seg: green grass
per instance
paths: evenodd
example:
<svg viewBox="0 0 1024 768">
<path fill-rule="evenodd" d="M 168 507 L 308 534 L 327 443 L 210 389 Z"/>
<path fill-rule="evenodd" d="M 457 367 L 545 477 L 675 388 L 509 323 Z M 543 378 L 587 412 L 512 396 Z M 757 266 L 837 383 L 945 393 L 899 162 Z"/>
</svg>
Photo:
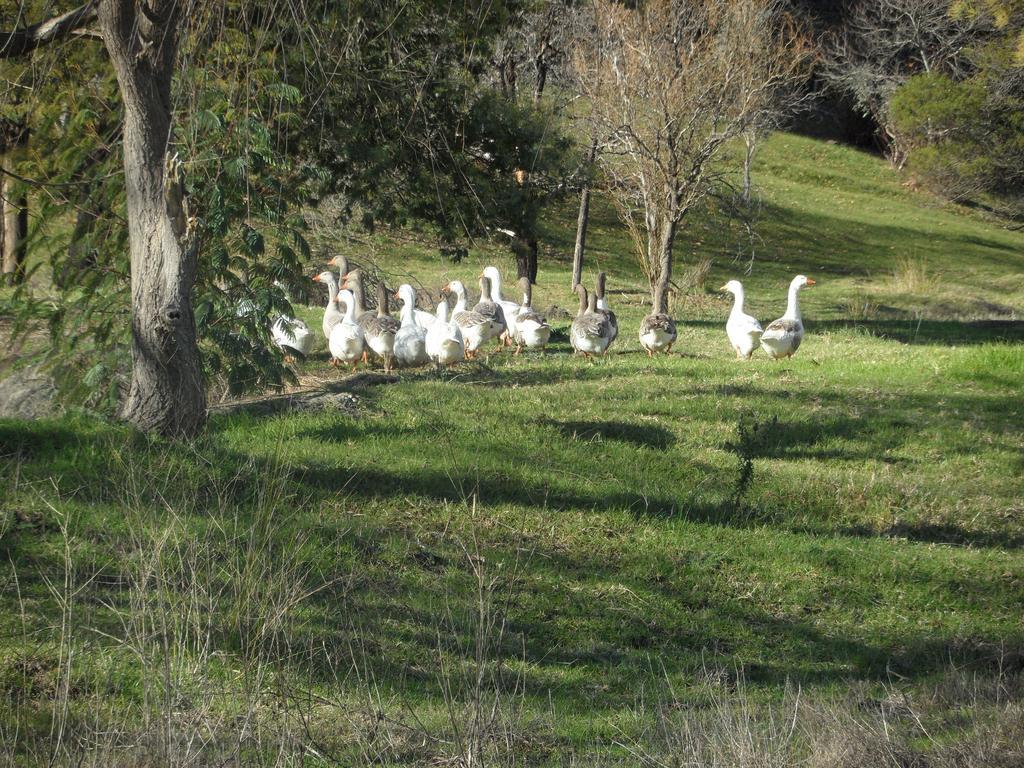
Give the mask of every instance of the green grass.
<svg viewBox="0 0 1024 768">
<path fill-rule="evenodd" d="M 94 721 L 142 731 L 145 712 L 201 712 L 214 731 L 237 732 L 237 719 L 285 700 L 307 717 L 318 753 L 366 757 L 374 722 L 394 723 L 382 762 L 414 764 L 463 752 L 456 727 L 501 691 L 499 721 L 515 734 L 486 737 L 529 764 L 562 765 L 568 753 L 636 764 L 625 745 L 647 738 L 653 702 L 670 700 L 684 708 L 705 702 L 706 670 L 741 671 L 758 701 L 778 700 L 790 682 L 827 697 L 866 687 L 868 700 L 883 700 L 889 683 L 915 692 L 961 666 L 986 677 L 1024 648 L 1024 404 L 1024 325 L 1014 319 L 1024 305 L 1024 236 L 907 190 L 878 159 L 848 149 L 783 134 L 765 146 L 755 180 L 764 186 L 763 240 L 749 276 L 731 256 L 738 244 L 706 217 L 692 219 L 679 243 L 681 262 L 712 258 L 710 288 L 738 275 L 748 285 L 749 310 L 766 321 L 782 313 L 789 277 L 803 271 L 820 283 L 801 297 L 809 336 L 793 360 L 736 362 L 723 335 L 728 302 L 711 292 L 676 297 L 681 336 L 672 356 L 647 360 L 634 334 L 644 310 L 641 279 L 608 206 L 596 205 L 587 272 L 606 269 L 623 330 L 614 354 L 591 364 L 569 356 L 563 328 L 548 355 L 500 355 L 444 373 L 407 372 L 396 385 L 355 388 L 351 409 L 311 413 L 216 415 L 205 438 L 189 446 L 161 444 L 83 414 L 32 424 L 0 423 L 4 484 L 0 517 L 0 660 L 0 737 L 18 727 L 25 761 L 53 743 L 54 723 L 69 721 L 80 734 Z M 481 247 L 466 264 L 443 264 L 427 248 L 384 234 L 351 245 L 354 255 L 434 288 L 455 277 L 470 280 L 491 260 L 512 269 L 501 250 Z M 573 215 L 569 207 L 549 217 L 536 306 L 567 306 Z M 294 734 L 301 719 L 288 707 L 257 722 Z M 303 373 L 332 378 L 322 347 Z M 185 692 L 158 707 L 149 688 Z M 185 674 L 162 674 L 168 647 Z M 245 745 L 265 757 L 272 735 Z M 853 296 L 865 296 L 870 312 L 850 312 Z M 148 616 L 142 630 L 125 617 Z M 303 312 L 319 328 L 319 309 Z"/>
</svg>

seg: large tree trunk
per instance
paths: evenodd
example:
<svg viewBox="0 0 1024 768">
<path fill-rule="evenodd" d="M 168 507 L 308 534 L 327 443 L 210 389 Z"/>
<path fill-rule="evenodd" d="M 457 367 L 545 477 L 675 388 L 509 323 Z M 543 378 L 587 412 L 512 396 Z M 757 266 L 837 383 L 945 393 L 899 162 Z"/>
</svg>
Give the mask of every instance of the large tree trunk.
<svg viewBox="0 0 1024 768">
<path fill-rule="evenodd" d="M 517 278 L 528 277 L 531 283 L 535 284 L 537 279 L 539 242 L 534 238 L 529 238 L 518 238 L 514 240 L 512 246 L 517 262 Z"/>
<path fill-rule="evenodd" d="M 99 7 L 98 18 L 103 38 L 116 72 L 124 108 L 124 161 L 131 267 L 132 336 L 132 377 L 122 416 L 140 428 L 169 436 L 187 436 L 197 433 L 206 422 L 206 401 L 192 305 L 192 293 L 197 267 L 196 248 L 184 249 L 178 239 L 184 234 L 168 214 L 168 195 L 177 193 L 177 186 L 165 177 L 171 130 L 171 83 L 177 52 L 180 4 L 173 0 L 152 0 L 149 13 L 141 14 L 132 0 L 104 0 Z"/>
</svg>

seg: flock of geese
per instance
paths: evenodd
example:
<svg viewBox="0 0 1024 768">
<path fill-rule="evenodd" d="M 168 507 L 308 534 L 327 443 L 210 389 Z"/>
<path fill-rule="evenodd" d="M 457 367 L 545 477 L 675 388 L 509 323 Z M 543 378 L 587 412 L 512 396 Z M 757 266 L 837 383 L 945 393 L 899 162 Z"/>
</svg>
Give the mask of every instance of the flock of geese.
<svg viewBox="0 0 1024 768">
<path fill-rule="evenodd" d="M 433 363 L 440 367 L 477 357 L 485 343 L 496 339 L 498 347 L 515 345 L 515 355 L 526 349 L 544 349 L 550 340 L 551 327 L 544 316 L 532 307 L 532 288 L 528 277 L 519 279 L 522 303 L 504 298 L 500 271 L 488 265 L 479 276 L 480 300 L 470 308 L 466 286 L 456 279 L 444 286 L 435 314 L 416 307 L 416 289 L 403 283 L 392 296 L 402 304 L 398 321 L 389 313 L 389 294 L 383 283 L 379 285 L 376 310 L 367 310 L 361 269 L 350 270 L 346 257 L 336 256 L 328 264 L 338 268 L 340 276 L 328 269 L 312 278 L 327 287 L 328 295 L 322 327 L 334 365 L 351 365 L 354 371 L 361 360 L 381 359 L 385 371 Z M 800 274 L 790 283 L 786 313 L 763 329 L 758 320 L 744 312 L 744 288 L 738 280 L 731 280 L 719 289 L 734 294 L 734 303 L 726 325 L 726 334 L 739 359 L 750 359 L 759 344 L 772 360 L 793 356 L 805 335 L 798 300 L 799 290 L 816 282 Z M 606 273 L 600 272 L 592 294 L 582 284 L 575 287 L 580 303 L 569 333 L 573 349 L 586 357 L 605 354 L 620 332 L 618 322 L 605 297 Z M 670 350 L 678 335 L 675 323 L 667 313 L 653 312 L 642 319 L 639 329 L 639 342 L 649 356 Z M 312 334 L 302 321 L 280 318 L 271 329 L 275 341 L 287 354 L 294 351 L 304 355 L 312 348 Z"/>
</svg>

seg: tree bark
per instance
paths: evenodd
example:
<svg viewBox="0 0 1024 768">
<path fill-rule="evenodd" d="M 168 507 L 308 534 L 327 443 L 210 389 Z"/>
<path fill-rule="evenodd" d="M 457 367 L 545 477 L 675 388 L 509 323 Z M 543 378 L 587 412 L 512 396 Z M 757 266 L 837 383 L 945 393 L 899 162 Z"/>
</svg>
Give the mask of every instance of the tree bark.
<svg viewBox="0 0 1024 768">
<path fill-rule="evenodd" d="M 534 238 L 517 238 L 513 243 L 513 249 L 516 259 L 518 278 L 527 277 L 532 284 L 536 283 L 538 267 L 538 241 Z"/>
<path fill-rule="evenodd" d="M 176 192 L 178 186 L 166 178 L 168 148 L 171 137 L 171 83 L 177 53 L 180 6 L 175 0 L 151 1 L 148 13 L 142 14 L 132 0 L 102 0 L 98 13 L 100 28 L 117 77 L 124 108 L 124 162 L 131 268 L 132 378 L 121 416 L 141 429 L 169 436 L 190 436 L 201 430 L 206 421 L 206 399 L 192 305 L 192 291 L 197 271 L 197 248 L 184 249 L 168 211 L 168 195 Z"/>
<path fill-rule="evenodd" d="M 591 144 L 587 157 L 587 177 L 581 190 L 573 260 L 572 283 L 571 287 L 573 291 L 582 280 L 582 272 L 586 238 L 589 221 L 589 212 L 591 184 L 589 175 L 596 159 L 597 143 L 596 138 Z"/>
<path fill-rule="evenodd" d="M 534 64 L 536 77 L 533 98 L 535 104 L 541 100 L 545 89 L 550 65 L 549 63 L 548 56 L 550 45 L 550 36 L 551 32 L 550 28 L 546 28 L 534 57 Z"/>
<path fill-rule="evenodd" d="M 581 283 L 587 230 L 589 221 L 590 187 L 588 182 L 581 191 L 574 251 L 571 289 L 575 290 L 576 286 Z"/>
<path fill-rule="evenodd" d="M 131 271 L 132 379 L 121 416 L 141 429 L 169 436 L 188 436 L 197 433 L 206 422 L 206 399 L 192 305 L 192 293 L 197 271 L 197 247 L 184 248 L 179 240 L 186 235 L 179 219 L 170 217 L 168 209 L 181 210 L 181 185 L 167 178 L 168 150 L 171 139 L 171 85 L 177 53 L 182 4 L 176 0 L 91 0 L 75 10 L 36 25 L 9 32 L 0 31 L 0 59 L 17 57 L 46 44 L 88 32 L 87 25 L 95 21 L 115 70 L 123 106 L 123 147 Z"/>
<path fill-rule="evenodd" d="M 0 210 L 2 210 L 2 224 L 0 224 L 0 258 L 4 284 L 11 285 L 21 282 L 24 277 L 27 233 L 28 225 L 28 202 L 26 193 L 16 191 L 16 179 L 4 171 L 13 170 L 13 151 L 9 146 L 7 151 L 0 155 Z"/>
<path fill-rule="evenodd" d="M 756 136 L 752 131 L 744 132 L 745 155 L 744 153 L 742 198 L 743 202 L 749 204 L 752 191 L 752 165 L 756 147 Z"/>
<path fill-rule="evenodd" d="M 511 98 L 515 96 L 517 91 L 517 70 L 514 50 L 511 46 L 507 46 L 504 50 L 500 51 L 497 66 L 498 76 L 502 94 L 506 98 Z"/>
<path fill-rule="evenodd" d="M 668 313 L 668 299 L 672 276 L 674 239 L 677 223 L 672 215 L 667 215 L 662 222 L 659 245 L 659 273 L 653 289 L 652 305 L 654 312 Z"/>
</svg>

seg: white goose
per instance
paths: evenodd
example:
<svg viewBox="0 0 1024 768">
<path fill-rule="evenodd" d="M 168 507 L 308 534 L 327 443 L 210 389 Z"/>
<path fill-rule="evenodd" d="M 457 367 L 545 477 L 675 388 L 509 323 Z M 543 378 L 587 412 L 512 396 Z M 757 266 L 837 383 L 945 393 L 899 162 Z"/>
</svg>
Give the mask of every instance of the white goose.
<svg viewBox="0 0 1024 768">
<path fill-rule="evenodd" d="M 338 307 L 337 300 L 339 289 L 338 279 L 333 272 L 327 270 L 313 277 L 313 281 L 324 283 L 327 287 L 329 298 L 325 310 L 322 325 L 324 336 L 329 339 L 333 327 L 343 318 L 344 314 Z"/>
<path fill-rule="evenodd" d="M 272 338 L 276 345 L 284 352 L 286 360 L 297 357 L 301 359 L 307 356 L 312 349 L 313 341 L 312 332 L 303 320 L 280 315 L 271 328 Z"/>
<path fill-rule="evenodd" d="M 544 349 L 550 338 L 551 332 L 550 326 L 544 317 L 534 310 L 532 306 L 532 284 L 527 276 L 519 279 L 519 285 L 523 292 L 523 302 L 519 309 L 515 323 L 514 340 L 517 345 L 516 354 L 519 354 L 523 346 L 529 349 Z"/>
<path fill-rule="evenodd" d="M 394 296 L 407 303 L 412 307 L 417 325 L 424 329 L 428 329 L 432 326 L 436 319 L 436 315 L 434 312 L 417 308 L 416 306 L 418 295 L 417 290 L 407 283 L 399 286 L 398 292 Z"/>
<path fill-rule="evenodd" d="M 332 364 L 336 366 L 341 362 L 352 365 L 354 372 L 358 360 L 362 357 L 364 349 L 364 335 L 355 318 L 355 302 L 352 293 L 347 290 L 339 290 L 337 298 L 337 302 L 343 302 L 346 306 L 342 319 L 332 328 L 328 341 L 328 345 L 332 358 Z"/>
<path fill-rule="evenodd" d="M 410 284 L 402 284 L 393 296 L 402 302 L 400 315 L 401 321 L 401 326 L 394 339 L 394 357 L 399 366 L 407 367 L 425 364 L 429 360 L 426 350 L 426 340 L 428 329 L 421 326 L 418 320 L 419 311 L 415 309 L 416 293 Z"/>
<path fill-rule="evenodd" d="M 501 307 L 506 324 L 506 329 L 501 338 L 508 344 L 515 339 L 517 318 L 519 312 L 521 308 L 516 302 L 504 299 L 502 295 L 502 281 L 499 270 L 493 266 L 486 266 L 482 275 L 490 280 L 490 298 L 493 303 Z"/>
<path fill-rule="evenodd" d="M 448 303 L 443 298 L 438 304 L 436 317 L 435 321 L 427 332 L 425 342 L 426 354 L 437 366 L 448 365 L 462 360 L 466 356 L 462 331 L 458 323 L 448 318 Z"/>
<path fill-rule="evenodd" d="M 480 348 L 490 337 L 491 323 L 488 317 L 474 310 L 467 310 L 466 305 L 466 290 L 461 281 L 456 280 L 450 282 L 444 290 L 455 293 L 457 300 L 452 312 L 452 319 L 460 328 L 464 343 L 464 349 L 465 357 L 473 359 Z"/>
<path fill-rule="evenodd" d="M 779 359 L 792 356 L 800 346 L 804 335 L 804 328 L 798 302 L 798 291 L 804 287 L 816 285 L 815 281 L 803 275 L 798 275 L 792 280 L 789 288 L 787 309 L 783 317 L 770 323 L 765 329 L 760 338 L 761 345 L 771 359 Z"/>
<path fill-rule="evenodd" d="M 738 357 L 746 360 L 750 359 L 764 331 L 758 320 L 752 316 L 744 312 L 744 288 L 738 280 L 730 280 L 719 289 L 734 294 L 734 303 L 726 325 L 727 336 Z"/>
</svg>

